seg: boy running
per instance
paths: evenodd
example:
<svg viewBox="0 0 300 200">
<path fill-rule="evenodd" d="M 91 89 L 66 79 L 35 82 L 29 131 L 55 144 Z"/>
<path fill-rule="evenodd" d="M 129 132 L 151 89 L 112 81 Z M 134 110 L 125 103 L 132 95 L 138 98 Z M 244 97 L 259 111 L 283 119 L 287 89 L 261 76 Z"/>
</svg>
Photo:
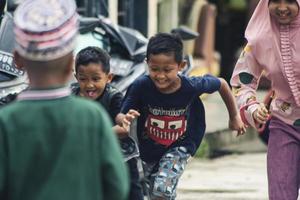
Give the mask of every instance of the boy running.
<svg viewBox="0 0 300 200">
<path fill-rule="evenodd" d="M 75 62 L 75 76 L 78 82 L 78 83 L 72 85 L 72 93 L 95 101 L 100 103 L 110 115 L 111 119 L 114 124 L 116 115 L 120 112 L 123 95 L 119 90 L 110 84 L 114 75 L 110 73 L 110 57 L 107 52 L 97 47 L 90 46 L 83 49 L 77 54 Z M 142 189 L 139 180 L 136 157 L 138 156 L 138 149 L 134 140 L 129 137 L 127 137 L 129 132 L 120 126 L 116 125 L 112 127 L 118 136 L 124 158 L 128 165 L 130 170 L 130 187 L 129 200 L 143 200 Z"/>
<path fill-rule="evenodd" d="M 192 129 L 197 126 L 196 121 L 189 117 L 189 113 L 193 112 L 193 107 L 198 100 L 199 96 L 204 93 L 212 93 L 218 90 L 226 105 L 230 116 L 229 127 L 241 134 L 245 132 L 245 128 L 240 118 L 234 98 L 228 85 L 225 80 L 210 75 L 206 75 L 202 77 L 188 77 L 178 74 L 185 66 L 185 61 L 183 61 L 183 47 L 181 39 L 175 35 L 164 33 L 159 33 L 150 39 L 148 44 L 146 57 L 149 68 L 149 75 L 142 76 L 133 83 L 128 90 L 123 103 L 121 113 L 117 117 L 118 122 L 127 123 L 127 126 L 139 114 L 141 115 L 137 120 L 137 136 L 138 136 L 141 158 L 145 163 L 145 170 L 150 180 L 150 193 L 153 199 L 175 199 L 176 195 L 176 188 L 179 178 L 182 174 L 188 159 L 193 154 L 196 149 L 191 146 L 198 147 L 197 141 L 191 138 L 197 138 L 197 131 Z M 193 142 L 185 142 L 188 140 Z"/>
</svg>

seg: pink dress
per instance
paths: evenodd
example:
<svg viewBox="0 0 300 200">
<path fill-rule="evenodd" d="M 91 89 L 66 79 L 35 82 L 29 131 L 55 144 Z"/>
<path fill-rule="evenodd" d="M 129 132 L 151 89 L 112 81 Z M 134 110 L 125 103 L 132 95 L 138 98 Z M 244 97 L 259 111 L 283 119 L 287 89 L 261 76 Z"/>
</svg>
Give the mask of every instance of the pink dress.
<svg viewBox="0 0 300 200">
<path fill-rule="evenodd" d="M 234 93 L 237 99 L 237 103 L 241 110 L 241 114 L 244 122 L 254 127 L 259 127 L 252 118 L 252 114 L 258 105 L 256 98 L 256 91 L 260 77 L 263 72 L 271 82 L 272 88 L 275 92 L 275 98 L 270 106 L 270 110 L 273 116 L 281 120 L 290 125 L 300 126 L 300 14 L 290 25 L 280 25 L 272 20 L 268 8 L 268 0 L 261 0 L 250 21 L 247 27 L 245 34 L 248 43 L 241 54 L 236 65 L 232 77 L 231 84 L 234 88 Z M 297 1 L 300 6 L 300 0 L 297 0 Z"/>
</svg>

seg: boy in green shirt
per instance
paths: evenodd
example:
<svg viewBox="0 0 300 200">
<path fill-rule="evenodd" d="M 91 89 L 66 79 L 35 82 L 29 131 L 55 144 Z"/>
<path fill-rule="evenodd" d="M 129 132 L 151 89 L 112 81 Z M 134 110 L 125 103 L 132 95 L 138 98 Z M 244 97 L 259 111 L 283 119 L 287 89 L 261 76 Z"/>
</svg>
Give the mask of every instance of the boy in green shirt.
<svg viewBox="0 0 300 200">
<path fill-rule="evenodd" d="M 3 107 L 0 111 L 0 200 L 36 200 L 40 199 L 45 200 L 126 200 L 128 193 L 128 176 L 116 138 L 111 129 L 111 123 L 105 111 L 97 103 L 70 95 L 70 89 L 66 85 L 72 72 L 74 43 L 78 27 L 78 16 L 76 12 L 76 6 L 74 0 L 25 0 L 17 9 L 14 16 L 16 45 L 15 60 L 17 66 L 26 70 L 30 81 L 29 88 L 18 95 L 17 101 Z"/>
</svg>

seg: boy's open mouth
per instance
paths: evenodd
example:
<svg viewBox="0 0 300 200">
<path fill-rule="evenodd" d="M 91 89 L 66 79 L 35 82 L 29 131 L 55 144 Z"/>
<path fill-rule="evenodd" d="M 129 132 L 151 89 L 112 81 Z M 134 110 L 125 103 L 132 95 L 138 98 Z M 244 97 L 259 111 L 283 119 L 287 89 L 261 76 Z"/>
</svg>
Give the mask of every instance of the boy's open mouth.
<svg viewBox="0 0 300 200">
<path fill-rule="evenodd" d="M 91 98 L 95 97 L 97 93 L 96 94 L 96 90 L 90 90 L 86 91 L 87 96 Z"/>
</svg>

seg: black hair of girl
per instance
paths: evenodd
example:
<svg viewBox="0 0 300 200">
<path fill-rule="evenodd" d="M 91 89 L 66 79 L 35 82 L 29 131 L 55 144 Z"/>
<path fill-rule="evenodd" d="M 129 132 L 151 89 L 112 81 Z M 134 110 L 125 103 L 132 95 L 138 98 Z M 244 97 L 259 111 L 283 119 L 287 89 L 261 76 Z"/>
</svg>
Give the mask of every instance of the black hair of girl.
<svg viewBox="0 0 300 200">
<path fill-rule="evenodd" d="M 183 58 L 183 44 L 181 39 L 179 35 L 175 34 L 165 33 L 157 33 L 157 34 L 151 37 L 148 44 L 146 56 L 147 60 L 149 60 L 150 55 L 165 54 L 173 54 L 176 62 L 178 63 L 182 62 Z"/>
<path fill-rule="evenodd" d="M 93 46 L 89 46 L 79 51 L 76 57 L 75 62 L 75 70 L 76 74 L 78 71 L 78 67 L 81 66 L 85 66 L 91 63 L 100 64 L 102 65 L 103 69 L 102 69 L 104 73 L 108 74 L 110 71 L 110 57 L 108 53 L 104 50 L 98 47 Z"/>
</svg>

